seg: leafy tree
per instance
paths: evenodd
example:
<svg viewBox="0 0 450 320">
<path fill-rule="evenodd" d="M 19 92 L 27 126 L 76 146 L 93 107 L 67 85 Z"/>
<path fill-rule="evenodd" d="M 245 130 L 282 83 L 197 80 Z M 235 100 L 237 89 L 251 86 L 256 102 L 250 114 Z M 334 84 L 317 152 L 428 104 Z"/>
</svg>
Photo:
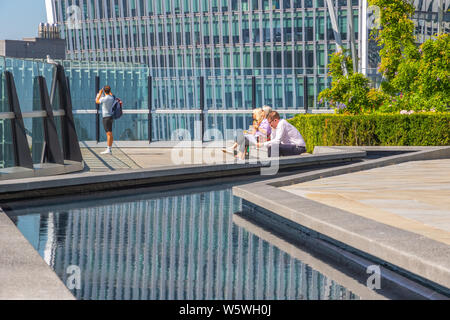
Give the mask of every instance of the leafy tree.
<svg viewBox="0 0 450 320">
<path fill-rule="evenodd" d="M 351 59 L 345 52 L 338 52 L 332 55 L 329 66 L 329 74 L 332 78 L 332 85 L 319 94 L 319 103 L 328 102 L 330 106 L 335 108 L 337 113 L 352 114 L 379 112 L 388 113 L 398 112 L 402 110 L 425 111 L 446 111 L 450 105 L 450 35 L 444 34 L 433 37 L 418 47 L 415 42 L 414 31 L 414 25 L 410 18 L 414 12 L 414 7 L 408 0 L 369 0 L 369 4 L 379 6 L 381 15 L 381 29 L 373 30 L 371 34 L 381 48 L 380 50 L 381 62 L 378 69 L 383 75 L 383 81 L 380 89 L 370 88 L 370 81 L 360 73 L 354 72 Z M 344 71 L 344 67 L 349 71 L 347 75 Z"/>
<path fill-rule="evenodd" d="M 372 30 L 371 35 L 377 42 L 380 47 L 381 64 L 379 66 L 379 71 L 383 74 L 384 80 L 381 86 L 384 92 L 391 94 L 396 94 L 396 88 L 392 82 L 397 76 L 399 67 L 405 59 L 416 61 L 419 57 L 419 53 L 415 43 L 414 30 L 414 24 L 410 18 L 414 14 L 415 10 L 414 6 L 407 0 L 369 0 L 369 4 L 380 7 L 381 19 L 381 28 Z"/>
<path fill-rule="evenodd" d="M 347 55 L 345 51 L 338 51 L 331 56 L 329 67 L 329 74 L 332 78 L 332 84 L 331 88 L 327 88 L 319 94 L 319 103 L 328 102 L 330 106 L 335 108 L 336 112 L 341 113 L 347 113 L 356 114 L 368 111 L 362 106 L 369 106 L 368 95 L 370 90 L 369 81 L 363 74 L 354 72 L 353 69 L 352 59 Z M 347 70 L 347 75 L 344 74 L 345 67 Z"/>
</svg>

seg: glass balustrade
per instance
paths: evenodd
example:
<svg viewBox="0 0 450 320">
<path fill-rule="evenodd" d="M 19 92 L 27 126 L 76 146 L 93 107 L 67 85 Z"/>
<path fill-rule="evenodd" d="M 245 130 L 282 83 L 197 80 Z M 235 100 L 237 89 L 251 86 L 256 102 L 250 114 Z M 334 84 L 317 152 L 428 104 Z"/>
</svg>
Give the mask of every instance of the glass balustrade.
<svg viewBox="0 0 450 320">
<path fill-rule="evenodd" d="M 0 117 L 0 169 L 14 166 L 13 141 L 12 134 L 11 119 L 6 118 L 9 112 L 10 112 L 7 99 L 6 82 L 3 72 L 5 69 L 5 59 L 0 56 L 0 115 L 4 115 L 6 117 Z"/>
<path fill-rule="evenodd" d="M 101 116 L 101 108 L 95 104 L 97 89 L 109 84 L 114 95 L 122 99 L 123 103 L 124 115 L 114 123 L 113 132 L 116 141 L 166 141 L 182 139 L 201 140 L 203 127 L 204 139 L 234 139 L 238 130 L 247 129 L 252 120 L 252 108 L 268 105 L 287 118 L 299 113 L 334 112 L 325 105 L 316 105 L 317 97 L 321 90 L 330 85 L 331 79 L 325 75 L 327 70 L 315 68 L 272 68 L 246 69 L 226 68 L 222 69 L 208 68 L 195 69 L 151 68 L 143 64 L 76 61 L 56 61 L 63 66 L 69 84 L 76 132 L 80 141 L 106 141 L 106 136 L 102 127 Z M 10 71 L 14 77 L 29 147 L 35 164 L 41 162 L 44 137 L 43 125 L 46 114 L 41 109 L 37 77 L 44 76 L 50 96 L 56 67 L 41 60 L 30 60 L 7 58 L 0 58 L 0 65 L 2 84 L 0 92 L 0 134 L 1 152 L 0 167 L 13 166 L 12 155 L 11 122 L 4 80 L 3 71 Z M 59 90 L 54 90 L 52 107 L 59 140 L 62 146 L 62 137 L 61 124 L 64 114 L 59 111 Z M 374 86 L 378 86 L 380 81 L 373 70 L 368 71 Z"/>
</svg>

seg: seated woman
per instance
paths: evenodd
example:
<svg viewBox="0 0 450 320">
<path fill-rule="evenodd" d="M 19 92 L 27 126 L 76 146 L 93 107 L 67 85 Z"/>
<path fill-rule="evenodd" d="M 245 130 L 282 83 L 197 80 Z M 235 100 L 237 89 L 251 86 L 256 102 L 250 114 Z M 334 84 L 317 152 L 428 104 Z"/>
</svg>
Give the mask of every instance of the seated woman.
<svg viewBox="0 0 450 320">
<path fill-rule="evenodd" d="M 239 145 L 239 151 L 236 157 L 245 160 L 245 151 L 248 146 L 252 145 L 256 146 L 258 142 L 266 142 L 271 133 L 270 125 L 266 118 L 266 113 L 262 108 L 258 108 L 253 111 L 253 119 L 254 119 L 252 131 L 243 135 L 239 135 L 236 143 L 232 146 L 230 151 L 234 151 Z M 224 153 L 228 150 L 223 149 Z"/>
<path fill-rule="evenodd" d="M 261 124 L 260 127 L 260 132 L 264 134 L 265 132 L 266 134 L 264 137 L 264 141 L 270 140 L 272 129 L 268 120 L 268 118 L 269 114 L 273 111 L 271 107 L 266 105 L 262 107 L 262 109 L 264 113 L 264 119 Z M 264 129 L 268 128 L 267 129 L 267 130 Z"/>
</svg>

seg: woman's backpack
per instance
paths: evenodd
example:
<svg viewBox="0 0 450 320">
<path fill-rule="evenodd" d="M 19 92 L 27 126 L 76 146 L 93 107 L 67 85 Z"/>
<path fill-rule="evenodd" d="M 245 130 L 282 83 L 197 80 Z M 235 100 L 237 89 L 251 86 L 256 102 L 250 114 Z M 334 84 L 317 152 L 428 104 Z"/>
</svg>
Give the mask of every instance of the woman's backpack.
<svg viewBox="0 0 450 320">
<path fill-rule="evenodd" d="M 114 120 L 118 119 L 123 115 L 122 104 L 123 104 L 121 100 L 122 99 L 117 98 L 114 96 L 113 95 L 114 101 L 112 108 L 112 117 Z"/>
</svg>

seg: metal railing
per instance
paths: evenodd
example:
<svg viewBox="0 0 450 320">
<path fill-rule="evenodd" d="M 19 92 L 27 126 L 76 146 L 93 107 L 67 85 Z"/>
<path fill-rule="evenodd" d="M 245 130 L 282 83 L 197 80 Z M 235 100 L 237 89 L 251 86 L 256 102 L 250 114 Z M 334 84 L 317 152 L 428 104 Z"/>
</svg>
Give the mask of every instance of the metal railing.
<svg viewBox="0 0 450 320">
<path fill-rule="evenodd" d="M 195 140 L 201 140 L 204 132 L 210 129 L 231 130 L 238 131 L 248 128 L 252 121 L 251 114 L 253 109 L 265 105 L 270 105 L 284 117 L 305 113 L 329 113 L 334 111 L 326 108 L 320 109 L 315 105 L 318 92 L 330 84 L 326 68 L 306 68 L 296 69 L 270 68 L 254 70 L 242 68 L 228 68 L 223 70 L 215 68 L 186 69 L 151 69 L 144 65 L 124 63 L 110 63 L 74 61 L 56 61 L 64 67 L 68 92 L 70 88 L 74 126 L 81 141 L 106 141 L 106 136 L 101 127 L 101 111 L 99 106 L 94 103 L 95 97 L 102 86 L 108 84 L 113 88 L 113 93 L 124 101 L 124 116 L 114 123 L 114 140 L 141 141 L 171 140 L 173 132 L 179 129 L 185 129 L 191 132 Z M 0 70 L 10 71 L 17 80 L 18 92 L 24 125 L 27 132 L 27 140 L 37 140 L 35 127 L 46 118 L 45 112 L 36 101 L 38 96 L 35 86 L 35 77 L 42 76 L 50 87 L 55 67 L 40 60 L 30 60 L 6 58 L 0 58 Z M 51 108 L 59 129 L 59 120 L 65 117 L 65 111 L 52 102 Z M 10 121 L 13 116 L 8 108 L 2 108 L 0 104 L 0 121 Z M 59 94 L 54 91 L 51 96 L 58 102 Z"/>
</svg>

